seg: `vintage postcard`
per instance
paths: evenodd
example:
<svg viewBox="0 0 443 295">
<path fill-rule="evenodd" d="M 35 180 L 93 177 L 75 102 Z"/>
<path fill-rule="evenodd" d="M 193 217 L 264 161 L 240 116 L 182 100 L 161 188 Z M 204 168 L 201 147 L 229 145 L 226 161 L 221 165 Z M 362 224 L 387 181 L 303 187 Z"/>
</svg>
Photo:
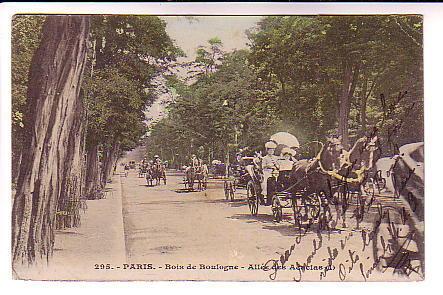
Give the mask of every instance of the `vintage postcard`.
<svg viewBox="0 0 443 295">
<path fill-rule="evenodd" d="M 223 15 L 15 14 L 12 19 L 12 213 L 11 248 L 13 277 L 18 280 L 153 281 L 176 280 L 219 281 L 335 281 L 422 281 L 425 276 L 424 229 L 424 143 L 423 16 L 410 14 L 356 15 Z"/>
</svg>

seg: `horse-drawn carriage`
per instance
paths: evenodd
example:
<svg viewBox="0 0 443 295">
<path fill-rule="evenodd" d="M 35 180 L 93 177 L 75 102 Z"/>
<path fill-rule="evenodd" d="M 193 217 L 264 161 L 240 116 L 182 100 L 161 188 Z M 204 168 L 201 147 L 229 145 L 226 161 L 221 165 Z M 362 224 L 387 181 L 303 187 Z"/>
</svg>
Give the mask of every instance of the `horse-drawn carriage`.
<svg viewBox="0 0 443 295">
<path fill-rule="evenodd" d="M 159 185 L 161 184 L 161 180 L 163 180 L 163 182 L 166 186 L 167 179 L 166 181 L 166 169 L 163 163 L 155 163 L 152 165 L 147 165 L 145 174 L 146 180 L 149 186 L 153 186 L 155 180 L 155 185 Z"/>
<path fill-rule="evenodd" d="M 250 165 L 247 169 L 250 179 L 246 186 L 248 204 L 250 212 L 253 216 L 257 216 L 260 206 L 271 206 L 272 213 L 275 221 L 280 222 L 283 217 L 283 209 L 292 209 L 295 221 L 299 221 L 318 218 L 322 209 L 326 204 L 323 199 L 321 193 L 311 192 L 309 194 L 307 188 L 293 186 L 287 187 L 277 171 L 267 179 L 267 196 L 263 195 L 262 188 L 263 174 L 260 168 L 256 166 Z"/>
<path fill-rule="evenodd" d="M 226 164 L 221 162 L 220 160 L 213 160 L 210 167 L 209 172 L 210 175 L 215 179 L 224 177 L 226 173 Z"/>
<path fill-rule="evenodd" d="M 141 178 L 146 177 L 146 173 L 147 171 L 148 165 L 143 163 L 140 163 L 139 166 L 139 170 L 138 177 Z"/>
<path fill-rule="evenodd" d="M 196 188 L 194 188 L 195 183 L 197 183 L 197 190 L 202 191 L 202 190 L 206 190 L 207 187 L 208 177 L 209 172 L 206 164 L 199 164 L 201 165 L 185 167 L 185 175 L 183 181 L 185 188 L 185 190 L 192 191 Z"/>
<path fill-rule="evenodd" d="M 377 137 L 364 137 L 358 140 L 349 152 L 344 151 L 339 139 L 329 139 L 326 144 L 320 143 L 321 149 L 314 158 L 298 160 L 294 165 L 291 171 L 283 177 L 276 169 L 267 180 L 267 196 L 262 191 L 263 173 L 259 165 L 249 165 L 247 169 L 250 179 L 247 185 L 247 193 L 249 209 L 253 216 L 258 214 L 259 206 L 270 206 L 275 221 L 280 222 L 283 217 L 283 209 L 292 209 L 295 224 L 319 222 L 328 218 L 331 214 L 330 205 L 348 206 L 351 201 L 358 205 L 362 202 L 362 196 L 369 193 L 375 194 L 375 187 L 379 191 L 384 188 L 385 182 L 379 171 L 375 171 L 374 164 L 377 159 L 378 145 Z"/>
<path fill-rule="evenodd" d="M 230 166 L 229 169 L 230 174 L 227 179 L 224 180 L 224 192 L 226 200 L 231 200 L 232 202 L 235 198 L 235 193 L 238 188 L 242 188 L 246 189 L 247 185 L 251 178 L 251 177 L 246 168 L 254 163 L 255 157 L 242 157 L 240 161 Z"/>
</svg>

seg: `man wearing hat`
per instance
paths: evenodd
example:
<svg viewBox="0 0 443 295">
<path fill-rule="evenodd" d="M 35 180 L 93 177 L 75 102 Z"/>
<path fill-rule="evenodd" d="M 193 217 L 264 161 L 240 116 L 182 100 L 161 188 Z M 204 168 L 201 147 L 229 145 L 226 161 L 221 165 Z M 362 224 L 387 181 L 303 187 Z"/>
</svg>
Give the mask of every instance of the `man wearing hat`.
<svg viewBox="0 0 443 295">
<path fill-rule="evenodd" d="M 279 170 L 278 156 L 274 155 L 274 154 L 277 147 L 276 143 L 272 141 L 268 141 L 265 145 L 266 150 L 266 154 L 262 159 L 263 182 L 261 184 L 262 189 L 262 193 L 265 197 L 266 195 L 267 203 L 271 202 L 270 201 L 268 197 L 268 180 L 272 175 L 275 170 Z"/>
<path fill-rule="evenodd" d="M 159 156 L 157 155 L 155 155 L 154 158 L 153 163 L 154 165 L 161 164 L 162 164 L 162 162 Z"/>
<path fill-rule="evenodd" d="M 295 157 L 296 153 L 296 151 L 290 148 L 286 147 L 282 149 L 280 158 L 278 161 L 279 166 L 279 170 L 278 183 L 282 184 L 283 185 L 282 189 L 286 189 L 289 185 L 290 171 L 291 173 L 294 163 L 293 158 Z"/>
<path fill-rule="evenodd" d="M 190 166 L 196 170 L 193 171 L 197 171 L 199 170 L 201 166 L 201 162 L 194 153 L 193 155 L 192 153 L 191 157 L 191 161 Z"/>
</svg>

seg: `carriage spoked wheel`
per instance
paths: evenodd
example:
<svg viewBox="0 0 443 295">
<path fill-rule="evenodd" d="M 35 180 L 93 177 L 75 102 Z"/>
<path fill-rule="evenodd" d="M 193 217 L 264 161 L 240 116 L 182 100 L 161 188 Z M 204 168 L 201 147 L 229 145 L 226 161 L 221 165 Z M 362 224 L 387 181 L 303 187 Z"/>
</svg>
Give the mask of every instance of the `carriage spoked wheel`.
<svg viewBox="0 0 443 295">
<path fill-rule="evenodd" d="M 282 219 L 282 208 L 279 197 L 275 195 L 272 198 L 271 206 L 274 219 L 276 222 L 280 222 Z"/>
<path fill-rule="evenodd" d="M 205 177 L 202 181 L 202 185 L 204 191 L 205 190 L 207 189 L 207 184 L 208 182 L 206 178 Z"/>
<path fill-rule="evenodd" d="M 227 181 L 224 181 L 224 189 L 225 199 L 228 200 L 229 200 L 229 186 Z"/>
<path fill-rule="evenodd" d="M 316 193 L 305 196 L 297 196 L 292 199 L 292 207 L 294 216 L 294 220 L 296 225 L 300 225 L 305 222 L 309 221 L 312 222 L 318 219 L 320 215 L 323 206 L 322 201 L 320 195 Z"/>
<path fill-rule="evenodd" d="M 231 201 L 235 201 L 234 200 L 235 184 L 234 183 L 230 183 L 229 188 L 229 194 Z"/>
<path fill-rule="evenodd" d="M 305 214 L 302 212 L 304 208 L 302 205 L 302 201 L 301 200 L 302 196 L 297 195 L 292 198 L 291 201 L 292 211 L 293 209 L 294 222 L 296 226 L 300 226 L 303 222 L 305 218 Z"/>
<path fill-rule="evenodd" d="M 247 194 L 248 204 L 250 211 L 253 216 L 256 216 L 258 213 L 259 200 L 259 196 L 257 195 L 253 184 L 251 180 L 247 185 Z"/>
<path fill-rule="evenodd" d="M 237 179 L 234 179 L 233 184 L 232 182 L 232 187 L 233 191 L 236 191 L 238 183 Z"/>
<path fill-rule="evenodd" d="M 314 220 L 318 218 L 321 212 L 322 205 L 322 201 L 321 200 L 320 195 L 315 193 L 310 195 L 306 197 L 304 201 L 307 208 L 308 214 L 309 217 Z"/>
<path fill-rule="evenodd" d="M 373 196 L 375 194 L 376 182 L 375 183 L 374 178 L 369 178 L 366 182 L 363 187 L 363 189 L 366 195 L 371 196 Z"/>
</svg>

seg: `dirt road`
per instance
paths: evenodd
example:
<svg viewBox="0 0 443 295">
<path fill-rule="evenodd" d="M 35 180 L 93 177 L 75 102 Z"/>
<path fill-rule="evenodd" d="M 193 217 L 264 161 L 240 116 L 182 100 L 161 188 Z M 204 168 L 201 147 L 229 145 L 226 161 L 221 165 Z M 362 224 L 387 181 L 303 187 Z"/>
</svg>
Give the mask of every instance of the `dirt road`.
<svg viewBox="0 0 443 295">
<path fill-rule="evenodd" d="M 131 275 L 132 279 L 155 280 L 159 279 L 184 280 L 299 280 L 305 281 L 320 280 L 338 280 L 355 281 L 400 278 L 391 269 L 383 273 L 372 269 L 375 253 L 368 238 L 373 226 L 376 210 L 371 210 L 366 215 L 364 221 L 357 226 L 352 210 L 348 210 L 346 222 L 336 226 L 332 232 L 311 230 L 304 232 L 295 229 L 291 210 L 284 211 L 283 221 L 279 223 L 273 221 L 270 207 L 261 207 L 258 216 L 251 217 L 243 190 L 236 191 L 236 201 L 225 201 L 223 191 L 223 184 L 221 180 L 210 180 L 207 191 L 183 193 L 183 175 L 177 172 L 167 171 L 167 185 L 148 187 L 144 178 L 139 178 L 135 170 L 131 170 L 128 177 L 122 179 L 123 211 L 127 260 L 128 264 L 133 264 Z M 403 279 L 407 280 L 414 279 L 412 275 Z"/>
</svg>

